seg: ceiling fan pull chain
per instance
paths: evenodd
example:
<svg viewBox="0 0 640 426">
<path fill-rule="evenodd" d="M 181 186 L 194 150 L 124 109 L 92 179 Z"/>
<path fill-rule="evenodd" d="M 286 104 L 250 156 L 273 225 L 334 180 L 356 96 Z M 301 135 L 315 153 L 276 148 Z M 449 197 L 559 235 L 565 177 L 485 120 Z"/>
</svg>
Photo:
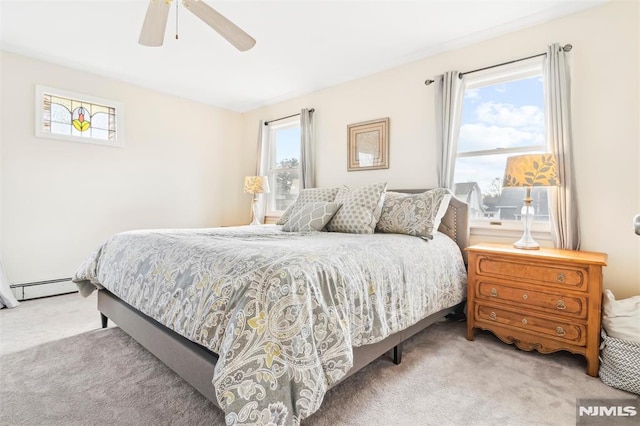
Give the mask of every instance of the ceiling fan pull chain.
<svg viewBox="0 0 640 426">
<path fill-rule="evenodd" d="M 257 42 L 253 38 L 232 22 L 201 0 L 182 0 L 183 6 L 214 30 L 240 51 L 246 51 L 252 48 Z M 150 0 L 145 17 L 139 40 L 140 45 L 153 47 L 162 46 L 167 27 L 169 13 L 171 4 L 173 0 Z M 176 0 L 176 25 L 175 38 L 179 40 L 179 6 Z"/>
<path fill-rule="evenodd" d="M 180 1 L 176 1 L 176 30 L 175 39 L 178 40 L 179 36 L 178 37 L 179 25 L 178 14 L 179 4 L 178 6 L 179 2 Z"/>
</svg>

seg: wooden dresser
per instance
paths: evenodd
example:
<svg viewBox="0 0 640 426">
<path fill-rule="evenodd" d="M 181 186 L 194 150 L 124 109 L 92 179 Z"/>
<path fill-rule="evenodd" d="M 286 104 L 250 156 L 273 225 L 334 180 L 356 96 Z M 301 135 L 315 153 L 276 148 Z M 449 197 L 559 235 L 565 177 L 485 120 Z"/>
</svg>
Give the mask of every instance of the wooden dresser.
<svg viewBox="0 0 640 426">
<path fill-rule="evenodd" d="M 469 269 L 468 274 L 467 339 L 474 340 L 474 328 L 489 330 L 506 343 L 513 344 L 524 350 L 536 350 L 543 353 L 565 350 L 586 356 L 587 361 L 587 374 L 596 377 L 598 372 L 599 337 L 601 324 L 602 268 L 606 265 L 607 255 L 602 253 L 552 249 L 524 250 L 501 244 L 479 244 L 467 248 Z"/>
</svg>

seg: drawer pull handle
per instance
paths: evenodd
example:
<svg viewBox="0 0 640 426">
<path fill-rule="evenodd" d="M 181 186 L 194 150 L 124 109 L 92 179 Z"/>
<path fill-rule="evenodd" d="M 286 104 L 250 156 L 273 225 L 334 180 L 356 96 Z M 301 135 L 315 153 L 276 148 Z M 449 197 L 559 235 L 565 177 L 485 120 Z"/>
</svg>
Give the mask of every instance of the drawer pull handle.
<svg viewBox="0 0 640 426">
<path fill-rule="evenodd" d="M 566 277 L 565 273 L 558 273 L 556 277 L 556 280 L 561 283 L 565 281 Z"/>
<path fill-rule="evenodd" d="M 564 336 L 566 333 L 562 327 L 558 326 L 557 328 L 556 326 L 556 332 L 558 336 Z"/>
<path fill-rule="evenodd" d="M 528 322 L 526 318 L 523 318 L 521 322 L 526 325 Z"/>
<path fill-rule="evenodd" d="M 498 296 L 498 292 L 497 289 L 493 288 L 490 290 L 490 294 L 492 297 L 496 297 Z"/>
<path fill-rule="evenodd" d="M 557 309 L 562 310 L 566 309 L 566 305 L 564 301 L 562 300 L 558 300 L 556 305 Z"/>
<path fill-rule="evenodd" d="M 496 313 L 494 312 L 490 312 L 490 316 L 489 314 L 490 319 L 495 321 L 497 316 L 496 317 Z"/>
<path fill-rule="evenodd" d="M 527 300 L 528 299 L 528 295 L 526 293 L 522 295 L 523 300 Z"/>
</svg>

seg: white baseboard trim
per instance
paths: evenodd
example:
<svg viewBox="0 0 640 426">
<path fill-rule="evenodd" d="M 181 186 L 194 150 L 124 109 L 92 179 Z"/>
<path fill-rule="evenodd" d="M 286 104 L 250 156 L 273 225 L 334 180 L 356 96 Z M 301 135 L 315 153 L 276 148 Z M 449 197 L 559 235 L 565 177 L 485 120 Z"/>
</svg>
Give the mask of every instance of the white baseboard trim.
<svg viewBox="0 0 640 426">
<path fill-rule="evenodd" d="M 33 299 L 77 292 L 78 290 L 77 286 L 68 278 L 60 279 L 44 281 L 16 284 L 11 285 L 10 287 L 14 295 L 18 301 L 23 301 Z"/>
</svg>

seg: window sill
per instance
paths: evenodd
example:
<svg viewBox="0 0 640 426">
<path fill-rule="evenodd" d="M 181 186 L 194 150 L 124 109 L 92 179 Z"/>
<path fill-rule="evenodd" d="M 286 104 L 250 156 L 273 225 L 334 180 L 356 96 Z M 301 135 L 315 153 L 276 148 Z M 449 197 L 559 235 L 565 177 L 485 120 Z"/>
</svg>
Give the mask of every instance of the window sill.
<svg viewBox="0 0 640 426">
<path fill-rule="evenodd" d="M 523 227 L 521 222 L 511 221 L 503 221 L 496 224 L 492 224 L 487 221 L 472 221 L 470 223 L 470 235 L 474 237 L 497 237 L 514 239 L 519 239 L 523 233 Z M 545 222 L 533 222 L 531 229 L 531 236 L 537 241 L 552 242 L 550 227 L 549 223 Z"/>
<path fill-rule="evenodd" d="M 275 224 L 279 219 L 281 215 L 281 214 L 274 215 L 270 214 L 267 214 L 264 219 L 264 224 Z"/>
</svg>

